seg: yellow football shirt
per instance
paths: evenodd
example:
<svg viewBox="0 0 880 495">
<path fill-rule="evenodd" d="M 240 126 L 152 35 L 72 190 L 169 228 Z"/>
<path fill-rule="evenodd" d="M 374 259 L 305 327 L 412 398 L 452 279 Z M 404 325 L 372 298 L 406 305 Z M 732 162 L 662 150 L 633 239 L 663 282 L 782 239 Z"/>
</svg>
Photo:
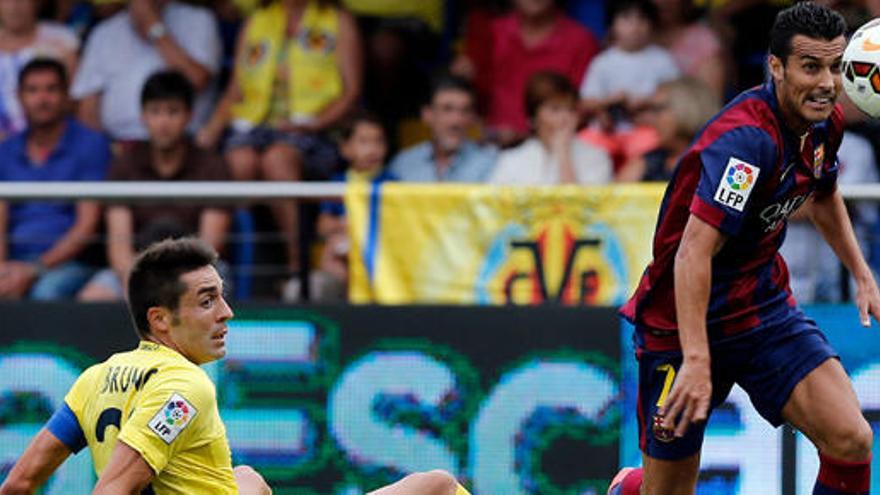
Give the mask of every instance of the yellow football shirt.
<svg viewBox="0 0 880 495">
<path fill-rule="evenodd" d="M 136 350 L 112 355 L 107 361 L 90 367 L 78 379 L 64 400 L 75 414 L 83 431 L 93 458 L 95 471 L 99 476 L 107 464 L 118 439 L 139 452 L 156 474 L 150 486 L 156 495 L 173 494 L 237 494 L 232 470 L 231 455 L 224 425 L 219 415 L 214 384 L 203 370 L 172 349 L 150 342 L 142 341 Z"/>
</svg>

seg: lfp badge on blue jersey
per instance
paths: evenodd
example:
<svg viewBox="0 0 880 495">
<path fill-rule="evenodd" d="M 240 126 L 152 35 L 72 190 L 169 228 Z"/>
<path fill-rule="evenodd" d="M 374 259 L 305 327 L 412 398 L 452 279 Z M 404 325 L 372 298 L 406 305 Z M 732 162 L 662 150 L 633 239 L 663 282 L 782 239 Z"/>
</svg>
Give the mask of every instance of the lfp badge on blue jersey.
<svg viewBox="0 0 880 495">
<path fill-rule="evenodd" d="M 824 144 L 819 144 L 814 151 L 814 158 L 813 171 L 814 177 L 818 179 L 821 175 L 822 169 L 824 163 L 825 157 L 824 148 Z"/>
<path fill-rule="evenodd" d="M 754 188 L 760 169 L 741 160 L 731 156 L 714 196 L 715 201 L 743 213 L 748 198 Z"/>
</svg>

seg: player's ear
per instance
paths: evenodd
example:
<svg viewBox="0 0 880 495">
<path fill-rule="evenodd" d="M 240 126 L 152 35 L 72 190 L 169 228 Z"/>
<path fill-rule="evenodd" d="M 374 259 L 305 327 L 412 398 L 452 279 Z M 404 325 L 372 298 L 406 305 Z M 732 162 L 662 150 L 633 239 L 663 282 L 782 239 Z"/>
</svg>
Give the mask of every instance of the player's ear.
<svg viewBox="0 0 880 495">
<path fill-rule="evenodd" d="M 172 315 L 168 309 L 158 306 L 152 306 L 147 311 L 147 319 L 150 327 L 151 333 L 167 333 L 169 330 L 171 325 Z"/>
<path fill-rule="evenodd" d="M 784 72 L 784 65 L 781 59 L 777 55 L 770 54 L 768 58 L 768 66 L 769 72 L 774 82 L 776 83 L 780 82 L 783 78 Z"/>
</svg>

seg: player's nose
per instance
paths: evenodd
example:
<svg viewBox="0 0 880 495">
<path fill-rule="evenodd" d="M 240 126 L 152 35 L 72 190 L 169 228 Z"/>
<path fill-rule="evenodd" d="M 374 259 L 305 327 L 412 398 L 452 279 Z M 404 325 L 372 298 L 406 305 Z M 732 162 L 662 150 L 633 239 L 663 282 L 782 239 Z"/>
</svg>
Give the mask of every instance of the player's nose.
<svg viewBox="0 0 880 495">
<path fill-rule="evenodd" d="M 235 315 L 231 307 L 226 300 L 226 299 L 221 297 L 220 299 L 221 303 L 220 312 L 218 316 L 218 320 L 225 321 L 230 319 Z"/>
<path fill-rule="evenodd" d="M 832 68 L 825 68 L 820 72 L 819 88 L 826 91 L 832 91 L 835 86 L 835 76 L 831 69 Z"/>
</svg>

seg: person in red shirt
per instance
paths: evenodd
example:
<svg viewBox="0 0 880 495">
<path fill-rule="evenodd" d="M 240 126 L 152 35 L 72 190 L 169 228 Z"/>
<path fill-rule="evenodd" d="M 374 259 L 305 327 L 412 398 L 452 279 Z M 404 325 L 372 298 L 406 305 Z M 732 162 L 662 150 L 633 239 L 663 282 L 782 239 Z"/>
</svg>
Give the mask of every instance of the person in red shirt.
<svg viewBox="0 0 880 495">
<path fill-rule="evenodd" d="M 576 87 L 580 87 L 581 80 L 590 62 L 599 50 L 599 44 L 591 33 L 559 9 L 554 0 L 514 0 L 514 9 L 511 13 L 494 18 L 475 15 L 468 22 L 464 51 L 451 66 L 454 73 L 474 80 L 480 96 L 484 98 L 487 129 L 490 138 L 504 146 L 526 137 L 529 129 L 523 98 L 526 82 L 533 73 L 544 70 L 552 70 L 566 75 Z"/>
</svg>

